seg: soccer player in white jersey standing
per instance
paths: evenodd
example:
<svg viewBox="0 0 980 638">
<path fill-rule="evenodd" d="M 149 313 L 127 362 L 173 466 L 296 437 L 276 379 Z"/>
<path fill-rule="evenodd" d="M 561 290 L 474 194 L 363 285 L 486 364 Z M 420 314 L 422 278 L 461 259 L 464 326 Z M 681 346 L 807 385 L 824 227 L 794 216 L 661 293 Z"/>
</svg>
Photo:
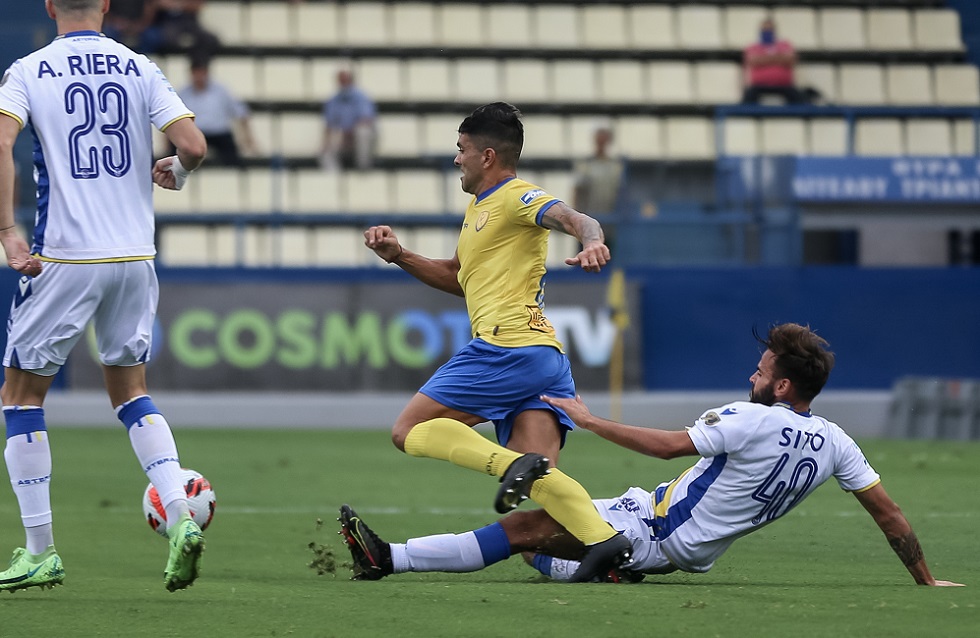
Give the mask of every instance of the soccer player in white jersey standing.
<svg viewBox="0 0 980 638">
<path fill-rule="evenodd" d="M 179 472 L 180 464 L 172 430 L 148 394 L 145 376 L 159 291 L 154 266 L 153 182 L 167 189 L 179 189 L 206 154 L 206 142 L 189 112 L 157 67 L 151 61 L 99 33 L 110 0 L 46 0 L 47 14 L 57 22 L 58 36 L 52 43 L 14 63 L 0 81 L 0 238 L 10 266 L 22 274 L 11 308 L 4 361 L 4 383 L 0 393 L 6 425 L 5 461 L 26 532 L 26 547 L 15 550 L 9 569 L 0 573 L 0 591 L 53 586 L 63 581 L 65 572 L 54 545 L 49 488 L 52 464 L 43 405 L 49 387 L 88 324 L 93 322 L 109 400 L 128 432 L 134 452 L 166 508 L 171 549 L 163 580 L 168 591 L 185 588 L 197 578 L 204 539 L 190 515 Z M 13 215 L 13 144 L 19 131 L 31 125 L 38 196 L 33 248 L 18 234 Z M 176 155 L 152 163 L 151 124 L 163 131 L 177 150 Z"/>
<path fill-rule="evenodd" d="M 631 541 L 633 561 L 609 576 L 637 581 L 645 574 L 708 571 L 734 541 L 780 518 L 831 477 L 853 494 L 873 518 L 917 584 L 949 586 L 958 585 L 932 577 L 916 535 L 904 515 L 888 495 L 858 446 L 839 426 L 811 413 L 809 405 L 825 384 L 835 360 L 825 341 L 807 327 L 791 323 L 772 327 L 760 341 L 766 348 L 751 379 L 750 402 L 734 402 L 705 412 L 686 431 L 669 431 L 620 424 L 592 415 L 580 399 L 541 397 L 564 410 L 576 424 L 628 449 L 663 459 L 685 456 L 702 456 L 693 467 L 650 492 L 634 486 L 618 498 L 593 500 L 598 513 Z M 361 520 L 363 536 L 371 539 L 370 555 L 350 546 L 356 564 L 387 565 L 387 573 L 437 571 L 463 572 L 479 570 L 488 564 L 473 532 L 414 538 L 403 544 L 383 543 Z M 515 513 L 495 523 L 508 538 L 510 554 L 521 553 L 536 569 L 557 580 L 569 580 L 586 548 L 543 510 Z"/>
</svg>

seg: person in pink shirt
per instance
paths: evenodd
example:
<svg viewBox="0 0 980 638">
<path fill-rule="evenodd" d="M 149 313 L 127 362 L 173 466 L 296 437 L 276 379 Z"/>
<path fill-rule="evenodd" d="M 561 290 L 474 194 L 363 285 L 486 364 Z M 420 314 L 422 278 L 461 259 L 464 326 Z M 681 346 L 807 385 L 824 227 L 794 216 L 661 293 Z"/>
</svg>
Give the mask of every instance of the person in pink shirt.
<svg viewBox="0 0 980 638">
<path fill-rule="evenodd" d="M 795 86 L 794 71 L 797 60 L 797 55 L 791 43 L 784 39 L 777 39 L 775 24 L 771 18 L 766 18 L 760 25 L 760 40 L 745 48 L 743 53 L 744 81 L 743 103 L 757 103 L 763 95 L 780 95 L 788 104 L 800 104 L 806 101 L 803 93 Z"/>
</svg>

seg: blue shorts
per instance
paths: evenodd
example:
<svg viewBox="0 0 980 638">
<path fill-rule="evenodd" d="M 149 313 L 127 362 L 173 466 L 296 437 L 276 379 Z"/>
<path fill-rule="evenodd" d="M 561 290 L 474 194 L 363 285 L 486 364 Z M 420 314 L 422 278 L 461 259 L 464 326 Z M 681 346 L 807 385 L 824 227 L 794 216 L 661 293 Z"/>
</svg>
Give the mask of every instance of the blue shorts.
<svg viewBox="0 0 980 638">
<path fill-rule="evenodd" d="M 522 412 L 534 409 L 550 410 L 558 417 L 562 446 L 567 432 L 575 426 L 565 412 L 540 400 L 541 394 L 558 397 L 574 397 L 576 393 L 569 360 L 565 354 L 550 346 L 533 346 L 510 348 L 496 346 L 479 339 L 473 339 L 434 373 L 419 392 L 448 407 L 470 414 L 476 415 L 494 423 L 497 438 L 500 444 L 506 446 L 510 437 L 515 417 Z"/>
</svg>

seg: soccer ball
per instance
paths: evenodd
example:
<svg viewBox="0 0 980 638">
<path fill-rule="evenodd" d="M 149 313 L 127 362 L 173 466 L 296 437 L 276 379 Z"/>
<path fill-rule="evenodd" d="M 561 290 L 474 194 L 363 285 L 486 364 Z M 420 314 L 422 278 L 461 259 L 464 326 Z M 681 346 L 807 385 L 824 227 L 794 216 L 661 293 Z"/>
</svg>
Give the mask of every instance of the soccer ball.
<svg viewBox="0 0 980 638">
<path fill-rule="evenodd" d="M 215 494 L 209 481 L 196 471 L 182 467 L 181 474 L 188 500 L 189 509 L 192 517 L 202 530 L 207 528 L 213 517 L 216 503 Z M 152 529 L 162 536 L 167 537 L 167 528 L 166 513 L 156 489 L 151 483 L 147 487 L 144 493 L 142 502 L 144 517 Z"/>
</svg>

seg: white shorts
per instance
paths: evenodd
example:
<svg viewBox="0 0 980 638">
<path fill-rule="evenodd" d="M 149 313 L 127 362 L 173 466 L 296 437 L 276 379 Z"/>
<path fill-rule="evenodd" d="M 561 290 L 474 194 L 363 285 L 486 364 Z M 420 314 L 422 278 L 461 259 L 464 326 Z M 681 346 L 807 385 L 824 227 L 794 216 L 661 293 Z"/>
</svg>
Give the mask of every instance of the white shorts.
<svg viewBox="0 0 980 638">
<path fill-rule="evenodd" d="M 653 538 L 650 526 L 646 522 L 655 519 L 651 492 L 636 487 L 632 487 L 619 497 L 608 499 L 594 499 L 593 503 L 601 517 L 615 529 L 621 532 L 631 541 L 634 561 L 630 566 L 631 570 L 652 574 L 663 574 L 670 573 L 678 569 L 665 554 L 660 541 Z"/>
<path fill-rule="evenodd" d="M 35 278 L 23 277 L 18 282 L 8 321 L 8 335 L 3 364 L 45 376 L 56 374 L 91 321 L 94 328 L 99 359 L 103 364 L 113 366 L 131 366 L 148 361 L 159 294 L 159 287 L 152 259 L 137 261 L 84 264 L 45 262 L 42 274 Z"/>
</svg>

